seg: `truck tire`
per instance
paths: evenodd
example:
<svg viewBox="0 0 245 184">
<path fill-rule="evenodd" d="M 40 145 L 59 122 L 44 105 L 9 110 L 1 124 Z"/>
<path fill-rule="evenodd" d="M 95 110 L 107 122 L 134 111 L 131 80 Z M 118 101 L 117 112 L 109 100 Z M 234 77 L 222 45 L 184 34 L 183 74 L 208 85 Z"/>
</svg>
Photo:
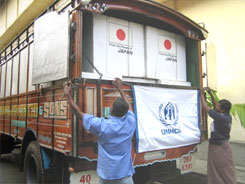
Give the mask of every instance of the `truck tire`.
<svg viewBox="0 0 245 184">
<path fill-rule="evenodd" d="M 44 180 L 44 171 L 42 162 L 42 158 L 41 153 L 36 141 L 32 141 L 28 146 L 25 154 L 24 163 L 24 171 L 26 184 L 31 184 L 35 183 L 38 184 L 42 184 Z"/>
</svg>

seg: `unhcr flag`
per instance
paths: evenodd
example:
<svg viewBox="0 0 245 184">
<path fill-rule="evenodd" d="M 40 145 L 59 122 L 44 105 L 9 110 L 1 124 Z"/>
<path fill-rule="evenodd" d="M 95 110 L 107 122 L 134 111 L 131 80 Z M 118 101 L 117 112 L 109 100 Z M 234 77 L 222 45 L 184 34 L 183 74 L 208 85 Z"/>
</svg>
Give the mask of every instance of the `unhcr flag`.
<svg viewBox="0 0 245 184">
<path fill-rule="evenodd" d="M 160 88 L 152 87 L 138 86 L 134 86 L 133 89 L 134 102 L 135 106 L 134 105 L 135 114 L 137 118 L 137 125 L 136 136 L 137 142 L 136 148 L 138 153 L 149 151 L 153 151 L 163 149 L 173 148 L 185 146 L 194 144 L 199 143 L 201 135 L 199 125 L 200 125 L 199 108 L 199 90 L 179 89 Z"/>
</svg>

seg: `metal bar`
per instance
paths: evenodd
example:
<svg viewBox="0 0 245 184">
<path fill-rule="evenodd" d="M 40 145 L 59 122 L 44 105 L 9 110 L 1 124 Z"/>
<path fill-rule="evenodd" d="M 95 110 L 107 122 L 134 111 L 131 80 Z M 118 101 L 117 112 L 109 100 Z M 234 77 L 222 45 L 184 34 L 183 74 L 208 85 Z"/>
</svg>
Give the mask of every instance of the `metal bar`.
<svg viewBox="0 0 245 184">
<path fill-rule="evenodd" d="M 97 104 L 98 102 L 97 107 L 97 117 L 101 117 L 101 80 L 99 80 L 101 79 L 97 80 Z"/>
<path fill-rule="evenodd" d="M 73 144 L 72 155 L 75 157 L 77 157 L 78 153 L 77 155 L 77 142 L 78 138 L 77 135 L 78 135 L 77 133 L 78 129 L 77 122 L 78 124 L 78 119 L 75 114 L 76 113 L 72 113 L 72 146 Z M 78 102 L 78 87 L 76 86 L 72 89 L 74 89 L 73 92 L 73 98 L 75 103 L 77 104 Z"/>
</svg>

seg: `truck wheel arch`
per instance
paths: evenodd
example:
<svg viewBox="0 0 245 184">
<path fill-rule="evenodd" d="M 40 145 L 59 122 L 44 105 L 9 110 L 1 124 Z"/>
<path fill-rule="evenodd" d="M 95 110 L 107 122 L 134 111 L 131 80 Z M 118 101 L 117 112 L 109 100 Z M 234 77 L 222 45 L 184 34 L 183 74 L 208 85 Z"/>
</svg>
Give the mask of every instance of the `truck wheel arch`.
<svg viewBox="0 0 245 184">
<path fill-rule="evenodd" d="M 32 129 L 27 129 L 24 136 L 22 143 L 21 150 L 20 166 L 20 171 L 24 171 L 24 163 L 25 153 L 30 142 L 33 141 L 37 141 L 37 137 L 36 132 Z"/>
</svg>

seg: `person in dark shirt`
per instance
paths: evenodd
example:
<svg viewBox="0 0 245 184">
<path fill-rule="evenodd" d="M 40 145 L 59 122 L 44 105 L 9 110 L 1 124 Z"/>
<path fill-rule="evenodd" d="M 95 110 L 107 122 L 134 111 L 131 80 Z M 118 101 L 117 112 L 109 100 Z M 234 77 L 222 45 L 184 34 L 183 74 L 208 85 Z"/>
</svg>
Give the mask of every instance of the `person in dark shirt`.
<svg viewBox="0 0 245 184">
<path fill-rule="evenodd" d="M 216 102 L 209 88 L 200 89 L 200 95 L 202 107 L 208 114 L 213 120 L 210 126 L 211 134 L 209 141 L 208 154 L 207 172 L 208 176 L 208 184 L 237 184 L 236 179 L 234 166 L 232 152 L 230 144 L 228 140 L 230 139 L 230 134 L 232 119 L 230 114 L 231 104 L 228 100 L 224 99 Z M 214 108 L 214 110 L 210 108 L 205 100 L 204 95 L 204 89 L 210 94 Z"/>
</svg>

